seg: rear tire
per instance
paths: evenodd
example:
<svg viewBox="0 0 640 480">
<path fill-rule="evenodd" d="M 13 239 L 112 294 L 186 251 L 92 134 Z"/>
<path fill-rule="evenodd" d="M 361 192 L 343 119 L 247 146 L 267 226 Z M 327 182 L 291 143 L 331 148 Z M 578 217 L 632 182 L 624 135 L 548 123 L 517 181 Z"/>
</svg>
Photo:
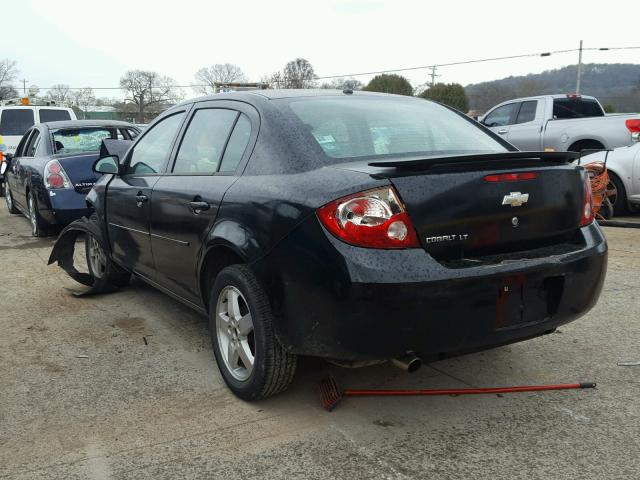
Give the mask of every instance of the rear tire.
<svg viewBox="0 0 640 480">
<path fill-rule="evenodd" d="M 628 213 L 628 204 L 626 192 L 624 185 L 617 175 L 609 170 L 609 185 L 607 185 L 607 192 L 615 191 L 615 197 L 611 196 L 610 200 L 612 205 L 613 216 L 621 216 Z"/>
<path fill-rule="evenodd" d="M 5 187 L 5 202 L 7 206 L 7 209 L 10 214 L 15 214 L 13 215 L 20 213 L 18 209 L 16 207 L 14 203 L 12 194 L 7 184 Z"/>
<path fill-rule="evenodd" d="M 223 379 L 233 393 L 244 400 L 257 400 L 271 396 L 283 391 L 290 385 L 295 373 L 297 362 L 297 356 L 286 351 L 279 343 L 273 331 L 273 317 L 268 297 L 250 269 L 245 265 L 232 265 L 222 270 L 216 278 L 211 292 L 209 304 L 209 325 L 215 357 Z"/>
<path fill-rule="evenodd" d="M 49 235 L 51 226 L 41 216 L 38 210 L 37 200 L 32 190 L 30 190 L 27 195 L 28 211 L 28 217 L 31 224 L 32 234 L 35 237 L 44 237 Z"/>
</svg>

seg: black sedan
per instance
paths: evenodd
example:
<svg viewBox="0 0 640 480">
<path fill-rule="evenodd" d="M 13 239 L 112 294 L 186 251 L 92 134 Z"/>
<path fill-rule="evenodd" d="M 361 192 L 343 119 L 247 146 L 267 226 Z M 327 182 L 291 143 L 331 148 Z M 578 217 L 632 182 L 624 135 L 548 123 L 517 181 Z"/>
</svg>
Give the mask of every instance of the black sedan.
<svg viewBox="0 0 640 480">
<path fill-rule="evenodd" d="M 574 153 L 520 152 L 474 121 L 455 111 L 422 99 L 347 91 L 291 91 L 284 90 L 221 94 L 190 101 L 171 108 L 149 126 L 124 157 L 102 157 L 93 168 L 104 174 L 87 197 L 95 210 L 93 217 L 72 223 L 61 235 L 50 257 L 95 293 L 125 285 L 131 273 L 207 316 L 217 363 L 229 388 L 243 399 L 258 399 L 284 390 L 292 380 L 298 355 L 314 355 L 353 365 L 391 359 L 432 360 L 540 336 L 585 314 L 597 300 L 605 277 L 607 249 L 603 234 L 593 220 L 589 179 L 582 168 L 571 165 Z M 79 234 L 85 234 L 90 274 L 80 274 L 73 265 L 73 246 Z"/>
<path fill-rule="evenodd" d="M 6 174 L 6 205 L 11 214 L 23 213 L 30 219 L 33 236 L 45 236 L 57 228 L 90 213 L 85 197 L 99 176 L 91 169 L 98 156 L 104 139 L 123 140 L 130 141 L 138 135 L 140 130 L 132 124 L 116 121 L 83 120 L 79 121 L 61 121 L 36 124 L 25 133 L 16 150 L 15 155 L 6 156 L 9 164 Z"/>
</svg>

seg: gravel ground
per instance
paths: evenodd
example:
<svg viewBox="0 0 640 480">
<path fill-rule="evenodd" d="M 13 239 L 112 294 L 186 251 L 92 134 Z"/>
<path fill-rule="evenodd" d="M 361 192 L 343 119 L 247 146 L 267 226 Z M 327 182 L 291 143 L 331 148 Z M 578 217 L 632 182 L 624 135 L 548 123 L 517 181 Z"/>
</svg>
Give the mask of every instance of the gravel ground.
<svg viewBox="0 0 640 480">
<path fill-rule="evenodd" d="M 45 266 L 53 240 L 31 238 L 26 218 L 9 215 L 0 207 L 0 280 L 4 292 L 0 318 L 0 477 L 21 480 L 51 479 L 292 478 L 316 479 L 396 478 L 587 479 L 640 478 L 640 367 L 617 367 L 618 361 L 640 361 L 640 300 L 640 229 L 605 229 L 610 245 L 609 271 L 601 301 L 587 316 L 551 335 L 518 344 L 432 364 L 409 376 L 388 365 L 346 371 L 317 361 L 305 360 L 290 391 L 267 401 L 252 404 L 239 401 L 226 389 L 214 363 L 204 319 L 137 280 L 121 292 L 93 298 L 74 298 L 69 291 L 78 286 L 58 268 Z M 429 388 L 597 381 L 598 390 L 455 397 L 346 399 L 332 414 L 320 409 L 316 381 L 331 370 L 343 385 Z"/>
</svg>

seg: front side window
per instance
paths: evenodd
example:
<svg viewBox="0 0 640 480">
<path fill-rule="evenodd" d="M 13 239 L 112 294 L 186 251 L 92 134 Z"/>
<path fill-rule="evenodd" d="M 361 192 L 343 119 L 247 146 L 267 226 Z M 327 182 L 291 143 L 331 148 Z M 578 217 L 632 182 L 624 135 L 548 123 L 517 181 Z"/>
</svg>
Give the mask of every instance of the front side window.
<svg viewBox="0 0 640 480">
<path fill-rule="evenodd" d="M 181 143 L 172 173 L 191 174 L 214 174 L 217 170 L 228 138 L 237 116 L 238 112 L 226 109 L 201 109 L 196 111 L 188 126 Z"/>
<path fill-rule="evenodd" d="M 179 129 L 184 117 L 184 111 L 170 116 L 166 117 L 149 129 L 146 133 L 134 147 L 125 174 L 149 174 L 160 173 L 170 152 L 173 141 Z"/>
<path fill-rule="evenodd" d="M 41 124 L 42 123 L 56 121 L 72 120 L 71 119 L 69 112 L 70 111 L 58 109 L 39 109 L 39 115 Z"/>
<path fill-rule="evenodd" d="M 483 124 L 489 127 L 496 127 L 510 125 L 511 123 L 511 119 L 517 104 L 513 103 L 499 107 L 494 110 L 483 120 Z"/>
<path fill-rule="evenodd" d="M 390 98 L 354 97 L 337 98 L 319 97 L 312 99 L 296 100 L 289 103 L 290 108 L 317 142 L 327 156 L 340 159 L 356 157 L 367 157 L 387 155 L 443 155 L 500 152 L 507 151 L 503 145 L 469 121 L 445 107 L 425 100 L 411 100 Z"/>
<path fill-rule="evenodd" d="M 30 108 L 17 108 L 13 109 L 5 109 L 0 114 L 0 135 L 13 136 L 22 136 L 28 129 L 34 125 L 34 111 Z"/>
</svg>

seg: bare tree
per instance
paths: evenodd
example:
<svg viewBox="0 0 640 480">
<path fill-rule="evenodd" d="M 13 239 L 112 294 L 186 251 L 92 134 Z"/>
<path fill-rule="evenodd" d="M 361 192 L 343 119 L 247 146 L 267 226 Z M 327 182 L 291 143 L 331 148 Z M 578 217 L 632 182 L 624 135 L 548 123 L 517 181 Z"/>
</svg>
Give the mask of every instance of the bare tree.
<svg viewBox="0 0 640 480">
<path fill-rule="evenodd" d="M 53 101 L 59 105 L 63 105 L 67 103 L 71 98 L 69 85 L 63 84 L 56 84 L 51 87 L 48 92 L 46 96 L 48 99 Z"/>
<path fill-rule="evenodd" d="M 312 88 L 315 84 L 315 72 L 310 62 L 302 58 L 297 58 L 289 62 L 288 62 L 283 71 L 284 79 L 285 77 L 286 88 L 300 89 L 305 88 Z"/>
<path fill-rule="evenodd" d="M 158 110 L 163 108 L 174 102 L 179 101 L 182 97 L 182 92 L 177 88 L 174 80 L 166 76 L 162 76 L 155 72 L 138 70 L 129 70 L 120 80 L 120 87 L 127 95 L 126 101 L 133 103 L 137 108 L 137 121 L 144 124 L 146 120 L 145 113 L 151 109 L 155 109 L 153 113 L 158 113 Z"/>
<path fill-rule="evenodd" d="M 322 83 L 320 88 L 325 89 L 333 89 L 344 90 L 348 89 L 353 90 L 361 90 L 364 86 L 360 81 L 353 78 L 337 78 L 330 81 Z"/>
<path fill-rule="evenodd" d="M 7 59 L 0 60 L 0 100 L 11 98 L 18 96 L 18 92 L 12 84 L 17 77 L 18 71 L 16 62 L 12 61 L 7 58 Z"/>
<path fill-rule="evenodd" d="M 247 78 L 239 66 L 228 63 L 223 64 L 216 64 L 209 67 L 204 67 L 198 70 L 195 75 L 196 84 L 192 87 L 195 92 L 199 94 L 205 94 L 218 93 L 216 88 L 218 84 L 233 83 L 242 83 L 247 81 Z"/>
<path fill-rule="evenodd" d="M 89 87 L 85 87 L 80 89 L 72 90 L 70 96 L 72 104 L 82 110 L 84 114 L 84 118 L 86 118 L 87 107 L 95 102 L 95 98 L 93 90 Z"/>
<path fill-rule="evenodd" d="M 289 88 L 293 89 L 312 88 L 316 86 L 316 76 L 313 68 L 310 62 L 302 58 L 297 58 L 287 63 L 282 71 L 278 71 L 267 77 L 263 77 L 263 81 L 268 84 L 272 88 Z"/>
</svg>

